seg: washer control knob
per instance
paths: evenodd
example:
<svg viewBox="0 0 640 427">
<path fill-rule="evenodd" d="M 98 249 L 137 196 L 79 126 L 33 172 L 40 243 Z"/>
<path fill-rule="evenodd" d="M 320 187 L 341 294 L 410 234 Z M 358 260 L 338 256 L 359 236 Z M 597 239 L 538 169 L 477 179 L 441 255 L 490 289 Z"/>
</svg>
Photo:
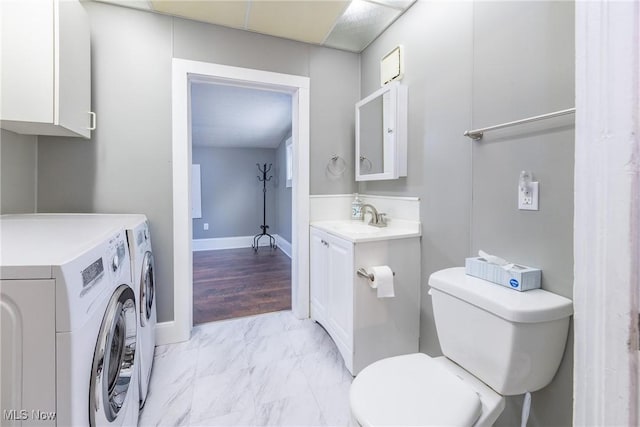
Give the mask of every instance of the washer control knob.
<svg viewBox="0 0 640 427">
<path fill-rule="evenodd" d="M 114 272 L 118 270 L 120 263 L 120 259 L 118 254 L 115 254 L 112 260 L 112 268 Z"/>
</svg>

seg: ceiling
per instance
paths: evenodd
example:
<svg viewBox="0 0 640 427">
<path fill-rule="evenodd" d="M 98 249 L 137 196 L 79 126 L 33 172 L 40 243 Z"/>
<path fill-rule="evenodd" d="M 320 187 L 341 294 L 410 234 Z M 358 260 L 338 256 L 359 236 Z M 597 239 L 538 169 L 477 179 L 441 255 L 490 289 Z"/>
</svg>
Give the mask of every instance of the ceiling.
<svg viewBox="0 0 640 427">
<path fill-rule="evenodd" d="M 355 52 L 361 52 L 417 0 L 96 0 L 102 2 L 151 11 L 219 25 Z"/>
<path fill-rule="evenodd" d="M 193 82 L 191 86 L 191 102 L 192 142 L 193 146 L 208 147 L 251 148 L 276 148 L 291 133 L 292 117 L 292 96 L 285 93 L 218 84 Z"/>
</svg>

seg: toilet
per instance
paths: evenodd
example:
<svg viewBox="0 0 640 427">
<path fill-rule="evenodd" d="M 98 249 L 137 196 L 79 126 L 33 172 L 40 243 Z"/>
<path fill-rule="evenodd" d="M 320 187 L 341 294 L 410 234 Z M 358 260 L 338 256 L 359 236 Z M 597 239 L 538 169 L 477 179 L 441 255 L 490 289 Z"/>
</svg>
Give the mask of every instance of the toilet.
<svg viewBox="0 0 640 427">
<path fill-rule="evenodd" d="M 463 266 L 434 272 L 429 279 L 434 318 L 443 356 L 434 358 L 422 353 L 409 354 L 379 360 L 363 369 L 353 381 L 350 392 L 350 404 L 353 417 L 360 426 L 492 426 L 504 408 L 505 396 L 518 395 L 542 389 L 551 382 L 562 360 L 566 343 L 570 319 L 573 309 L 571 300 L 541 289 L 520 292 L 467 275 Z"/>
</svg>

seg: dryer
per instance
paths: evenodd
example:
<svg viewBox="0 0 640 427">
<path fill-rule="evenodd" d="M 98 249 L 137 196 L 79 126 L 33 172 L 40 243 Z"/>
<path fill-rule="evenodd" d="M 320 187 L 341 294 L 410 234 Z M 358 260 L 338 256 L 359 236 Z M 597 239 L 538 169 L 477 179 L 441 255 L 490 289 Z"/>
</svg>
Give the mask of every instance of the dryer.
<svg viewBox="0 0 640 427">
<path fill-rule="evenodd" d="M 39 218 L 35 216 L 0 216 L 0 262 L 1 362 L 0 369 L 2 425 L 46 425 L 133 426 L 137 424 L 139 360 L 136 300 L 131 282 L 130 261 L 125 231 L 121 227 L 83 223 L 67 218 Z"/>
<path fill-rule="evenodd" d="M 147 397 L 154 357 L 155 343 L 155 330 L 157 319 L 155 296 L 155 265 L 151 242 L 151 237 L 147 218 L 143 215 L 122 215 L 123 225 L 126 228 L 131 258 L 132 282 L 137 291 L 137 296 L 139 303 L 140 378 L 139 382 L 140 406 L 142 408 Z"/>
</svg>

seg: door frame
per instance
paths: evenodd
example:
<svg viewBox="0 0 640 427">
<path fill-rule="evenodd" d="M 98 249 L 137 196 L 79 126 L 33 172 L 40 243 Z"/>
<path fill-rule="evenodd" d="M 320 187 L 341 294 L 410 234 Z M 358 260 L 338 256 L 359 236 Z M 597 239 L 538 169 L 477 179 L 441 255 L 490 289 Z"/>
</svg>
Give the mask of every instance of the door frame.
<svg viewBox="0 0 640 427">
<path fill-rule="evenodd" d="M 640 305 L 640 166 L 640 127 L 637 120 L 640 107 L 640 42 L 640 6 L 637 2 L 577 1 L 576 6 L 576 123 L 575 150 L 574 273 L 574 425 L 637 425 L 640 421 L 640 365 L 638 320 Z"/>
<path fill-rule="evenodd" d="M 190 117 L 190 85 L 192 81 L 219 83 L 289 93 L 292 98 L 293 179 L 292 198 L 292 284 L 291 288 L 292 310 L 295 316 L 301 319 L 309 317 L 309 178 L 310 106 L 309 91 L 310 81 L 308 77 L 174 58 L 172 62 L 172 124 L 173 216 L 174 320 L 160 329 L 157 334 L 158 344 L 185 341 L 190 338 L 193 325 L 193 300 L 192 228 L 191 207 L 191 174 L 192 152 Z"/>
</svg>

